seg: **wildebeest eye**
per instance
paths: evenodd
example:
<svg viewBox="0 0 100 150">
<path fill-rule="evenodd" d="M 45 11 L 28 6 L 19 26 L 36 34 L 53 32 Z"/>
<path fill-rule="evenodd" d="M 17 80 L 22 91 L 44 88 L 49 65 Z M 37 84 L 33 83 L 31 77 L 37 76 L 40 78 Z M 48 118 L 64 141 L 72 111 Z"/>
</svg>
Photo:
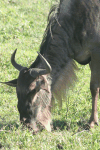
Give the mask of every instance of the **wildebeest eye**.
<svg viewBox="0 0 100 150">
<path fill-rule="evenodd" d="M 29 92 L 32 91 L 37 90 L 35 91 L 39 91 L 41 83 L 41 80 L 39 80 L 37 81 L 32 83 L 29 88 Z"/>
<path fill-rule="evenodd" d="M 31 94 L 35 94 L 36 93 L 36 89 L 31 90 L 27 91 L 27 96 Z"/>
</svg>

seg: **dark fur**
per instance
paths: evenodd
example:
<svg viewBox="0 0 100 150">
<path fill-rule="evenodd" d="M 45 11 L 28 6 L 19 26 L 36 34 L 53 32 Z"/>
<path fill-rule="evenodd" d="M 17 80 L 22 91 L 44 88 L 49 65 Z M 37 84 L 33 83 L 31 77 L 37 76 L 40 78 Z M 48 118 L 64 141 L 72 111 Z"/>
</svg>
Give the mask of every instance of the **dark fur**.
<svg viewBox="0 0 100 150">
<path fill-rule="evenodd" d="M 44 34 L 44 37 L 40 47 L 40 53 L 46 57 L 52 68 L 53 69 L 51 77 L 52 77 L 52 89 L 56 95 L 60 92 L 57 91 L 61 91 L 61 85 L 62 87 L 62 93 L 64 89 L 68 88 L 71 83 L 73 83 L 73 79 L 76 79 L 74 71 L 76 68 L 75 61 L 73 61 L 73 59 L 77 61 L 79 63 L 83 65 L 88 64 L 91 60 L 91 54 L 90 54 L 93 48 L 98 42 L 99 41 L 97 32 L 98 28 L 94 26 L 98 23 L 99 19 L 97 16 L 99 12 L 98 2 L 93 0 L 64 0 L 58 5 L 57 6 L 53 6 L 49 14 L 48 19 L 48 24 Z M 39 66 L 40 62 L 40 60 L 38 56 L 36 60 L 31 66 L 32 68 Z M 63 10 L 65 6 L 65 13 Z M 64 6 L 62 6 L 64 2 L 65 1 L 65 2 Z M 60 97 L 61 93 L 57 96 Z"/>
<path fill-rule="evenodd" d="M 6 82 L 6 84 L 11 85 L 15 82 L 17 87 L 17 93 L 19 102 L 18 103 L 18 108 L 20 108 L 19 112 L 23 114 L 22 116 L 22 120 L 26 119 L 26 121 L 28 120 L 31 125 L 33 129 L 37 130 L 36 123 L 39 122 L 50 132 L 50 121 L 51 116 L 49 111 L 51 100 L 51 96 L 59 99 L 60 105 L 62 102 L 62 100 L 66 94 L 66 90 L 76 78 L 75 73 L 76 66 L 75 62 L 76 60 L 79 64 L 86 65 L 91 61 L 91 81 L 90 88 L 92 95 L 92 113 L 90 119 L 90 125 L 92 128 L 96 122 L 96 125 L 98 121 L 97 112 L 97 99 L 99 91 L 100 83 L 100 78 L 99 80 L 100 73 L 99 69 L 100 65 L 100 25 L 100 4 L 99 0 L 61 0 L 57 6 L 53 6 L 49 13 L 48 20 L 48 24 L 46 29 L 44 35 L 40 48 L 40 53 L 44 56 L 51 66 L 52 70 L 51 74 L 43 76 L 39 76 L 39 78 L 33 79 L 31 76 L 32 82 L 30 78 L 29 70 L 32 68 L 45 68 L 39 56 L 36 58 L 35 62 L 31 65 L 29 69 L 24 70 L 21 71 L 18 80 L 14 80 L 10 82 Z M 26 94 L 26 90 L 31 91 L 30 94 Z M 25 81 L 21 85 L 22 77 Z M 23 73 L 21 72 L 27 72 L 27 74 Z M 54 96 L 51 95 L 52 92 Z M 21 105 L 23 101 L 23 106 Z M 39 82 L 39 86 L 37 86 L 38 84 Z M 35 89 L 35 93 L 33 92 Z M 29 120 L 30 117 L 30 122 Z"/>
</svg>

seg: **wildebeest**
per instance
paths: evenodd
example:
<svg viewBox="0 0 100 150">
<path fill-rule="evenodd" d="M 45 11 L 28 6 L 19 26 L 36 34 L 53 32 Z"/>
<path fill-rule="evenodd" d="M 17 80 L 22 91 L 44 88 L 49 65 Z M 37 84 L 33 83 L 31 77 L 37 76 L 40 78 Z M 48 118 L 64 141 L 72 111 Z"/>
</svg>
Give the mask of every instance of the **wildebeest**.
<svg viewBox="0 0 100 150">
<path fill-rule="evenodd" d="M 53 101 L 55 96 L 61 102 L 66 90 L 70 85 L 76 79 L 75 72 L 76 67 L 75 62 L 76 60 L 80 64 L 85 65 L 90 63 L 91 75 L 90 88 L 92 96 L 92 111 L 91 116 L 89 122 L 91 128 L 96 124 L 98 124 L 97 103 L 98 96 L 99 92 L 100 82 L 100 52 L 99 48 L 100 42 L 100 0 L 61 0 L 57 6 L 53 6 L 50 11 L 48 18 L 48 24 L 46 29 L 44 35 L 40 48 L 40 52 L 37 58 L 29 68 L 20 66 L 22 65 L 17 64 L 15 60 L 15 56 L 16 50 L 14 52 L 11 58 L 12 65 L 20 71 L 18 79 L 13 80 L 8 82 L 4 82 L 4 83 L 14 87 L 16 87 L 16 89 L 18 100 L 18 108 L 20 115 L 20 121 L 26 124 L 35 131 L 38 131 L 38 124 L 43 126 L 49 131 L 51 131 L 51 125 L 50 127 L 51 119 L 51 115 L 50 111 L 51 105 L 51 98 Z"/>
</svg>

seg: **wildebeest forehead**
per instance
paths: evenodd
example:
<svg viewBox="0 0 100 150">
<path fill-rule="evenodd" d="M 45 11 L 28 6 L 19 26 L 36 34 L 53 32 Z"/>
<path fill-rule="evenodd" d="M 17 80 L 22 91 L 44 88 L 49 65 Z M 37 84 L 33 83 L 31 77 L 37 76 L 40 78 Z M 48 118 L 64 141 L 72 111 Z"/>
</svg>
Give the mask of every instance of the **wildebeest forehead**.
<svg viewBox="0 0 100 150">
<path fill-rule="evenodd" d="M 27 70 L 25 69 L 21 71 L 18 78 L 17 85 L 17 90 L 20 91 L 23 89 L 24 90 L 29 89 L 30 84 L 33 82 L 34 82 L 35 79 L 30 75 L 28 69 Z"/>
<path fill-rule="evenodd" d="M 46 78 L 46 74 L 45 76 L 43 75 L 40 76 L 35 79 L 33 77 L 32 78 L 28 72 L 28 68 L 27 70 L 25 69 L 26 70 L 22 70 L 19 75 L 17 87 L 17 95 L 20 95 L 21 99 L 22 99 L 23 96 L 24 100 L 27 95 L 29 97 L 27 97 L 29 100 L 30 96 L 29 94 L 32 94 L 33 98 L 37 92 L 39 92 L 40 89 L 47 91 L 48 94 L 50 91 L 48 82 Z"/>
</svg>

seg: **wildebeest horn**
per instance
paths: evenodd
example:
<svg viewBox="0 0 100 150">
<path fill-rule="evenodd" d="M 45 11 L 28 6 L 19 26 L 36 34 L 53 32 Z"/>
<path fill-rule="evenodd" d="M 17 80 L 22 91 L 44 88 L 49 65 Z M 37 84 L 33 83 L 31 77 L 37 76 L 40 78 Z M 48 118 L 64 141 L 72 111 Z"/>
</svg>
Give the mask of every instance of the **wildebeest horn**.
<svg viewBox="0 0 100 150">
<path fill-rule="evenodd" d="M 15 55 L 17 50 L 16 48 L 11 57 L 11 62 L 14 67 L 18 70 L 21 71 L 23 67 L 23 66 L 20 65 L 15 62 Z"/>
<path fill-rule="evenodd" d="M 50 65 L 44 57 L 38 52 L 36 52 L 40 55 L 39 56 L 41 59 L 46 69 L 46 74 L 50 73 L 52 70 L 51 66 Z"/>
<path fill-rule="evenodd" d="M 36 77 L 40 75 L 44 75 L 49 73 L 53 70 L 52 69 L 50 65 L 44 57 L 38 52 L 39 56 L 41 59 L 45 67 L 45 69 L 33 68 L 30 69 L 30 75 L 34 77 Z"/>
</svg>

